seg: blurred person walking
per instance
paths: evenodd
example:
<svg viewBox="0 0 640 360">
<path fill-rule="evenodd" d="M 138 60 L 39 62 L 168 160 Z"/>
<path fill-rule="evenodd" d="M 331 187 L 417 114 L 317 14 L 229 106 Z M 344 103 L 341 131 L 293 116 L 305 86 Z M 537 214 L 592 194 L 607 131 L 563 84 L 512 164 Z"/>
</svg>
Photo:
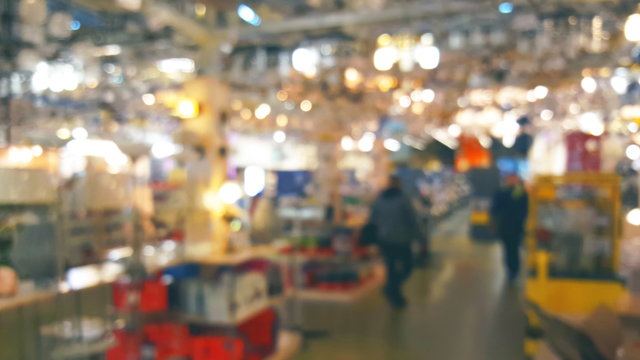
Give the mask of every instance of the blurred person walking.
<svg viewBox="0 0 640 360">
<path fill-rule="evenodd" d="M 517 175 L 509 175 L 504 182 L 504 186 L 495 193 L 492 200 L 491 209 L 491 217 L 494 228 L 503 246 L 505 264 L 509 283 L 513 283 L 517 280 L 520 270 L 520 249 L 522 245 L 525 233 L 525 227 L 528 214 L 528 196 L 523 183 Z"/>
<path fill-rule="evenodd" d="M 389 180 L 388 187 L 379 194 L 372 207 L 369 224 L 375 228 L 376 242 L 384 259 L 387 275 L 387 281 L 384 289 L 384 293 L 391 305 L 397 308 L 403 308 L 408 303 L 402 293 L 402 286 L 411 275 L 413 268 L 413 262 L 412 243 L 420 238 L 422 234 L 418 221 L 416 212 L 410 200 L 402 191 L 400 178 L 392 175 Z"/>
</svg>

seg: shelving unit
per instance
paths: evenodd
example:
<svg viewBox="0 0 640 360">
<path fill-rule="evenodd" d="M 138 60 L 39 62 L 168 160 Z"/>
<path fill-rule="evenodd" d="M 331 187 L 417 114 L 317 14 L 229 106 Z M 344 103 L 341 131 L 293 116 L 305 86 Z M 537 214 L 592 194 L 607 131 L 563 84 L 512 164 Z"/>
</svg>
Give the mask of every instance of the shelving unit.
<svg viewBox="0 0 640 360">
<path fill-rule="evenodd" d="M 384 273 L 382 268 L 378 267 L 374 272 L 374 276 L 359 286 L 355 288 L 347 290 L 340 290 L 332 291 L 311 289 L 299 290 L 296 291 L 296 296 L 302 300 L 307 301 L 322 301 L 344 303 L 353 303 L 358 301 L 375 291 L 381 288 L 384 281 Z"/>
</svg>

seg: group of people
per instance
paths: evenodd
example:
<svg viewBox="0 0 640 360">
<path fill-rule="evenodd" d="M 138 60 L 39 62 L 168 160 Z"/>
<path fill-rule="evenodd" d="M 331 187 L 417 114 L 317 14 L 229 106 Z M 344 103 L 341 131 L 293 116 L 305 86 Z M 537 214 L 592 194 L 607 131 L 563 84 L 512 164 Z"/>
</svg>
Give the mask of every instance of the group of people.
<svg viewBox="0 0 640 360">
<path fill-rule="evenodd" d="M 396 308 L 403 308 L 407 306 L 407 301 L 402 291 L 402 287 L 412 274 L 414 261 L 413 243 L 422 243 L 427 236 L 420 225 L 416 212 L 409 197 L 403 192 L 400 178 L 396 176 L 390 176 L 388 185 L 377 197 L 372 206 L 367 227 L 367 237 L 375 237 L 375 242 L 383 258 L 386 269 L 387 279 L 383 292 L 390 304 Z M 525 232 L 525 225 L 528 212 L 528 196 L 523 183 L 517 175 L 510 175 L 505 178 L 504 185 L 493 196 L 491 208 L 491 218 L 493 227 L 502 244 L 507 275 L 509 283 L 514 283 L 518 279 L 520 268 L 520 249 L 522 245 Z"/>
</svg>

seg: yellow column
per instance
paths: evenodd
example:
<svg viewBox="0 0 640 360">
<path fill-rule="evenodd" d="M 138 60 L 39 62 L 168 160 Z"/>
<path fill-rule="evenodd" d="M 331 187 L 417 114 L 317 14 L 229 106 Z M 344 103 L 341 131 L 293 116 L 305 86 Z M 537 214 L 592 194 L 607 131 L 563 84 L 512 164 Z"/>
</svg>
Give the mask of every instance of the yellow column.
<svg viewBox="0 0 640 360">
<path fill-rule="evenodd" d="M 224 129 L 223 119 L 229 103 L 229 92 L 228 87 L 216 79 L 208 77 L 202 77 L 184 84 L 183 90 L 180 96 L 197 101 L 200 108 L 199 114 L 195 118 L 185 119 L 183 124 L 186 136 L 193 144 L 201 147 L 204 151 L 205 161 L 210 169 L 210 173 L 206 180 L 191 185 L 197 188 L 190 189 L 192 202 L 191 211 L 186 228 L 187 253 L 194 256 L 223 253 L 227 249 L 229 234 L 229 225 L 224 219 L 224 205 L 217 195 L 220 188 L 227 180 L 227 165 L 228 146 Z"/>
</svg>

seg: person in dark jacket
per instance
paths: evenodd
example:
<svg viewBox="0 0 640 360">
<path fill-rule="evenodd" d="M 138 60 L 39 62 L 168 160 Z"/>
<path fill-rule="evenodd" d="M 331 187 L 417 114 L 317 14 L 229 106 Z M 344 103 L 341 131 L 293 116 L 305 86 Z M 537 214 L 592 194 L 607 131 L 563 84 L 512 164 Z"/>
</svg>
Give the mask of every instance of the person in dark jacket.
<svg viewBox="0 0 640 360">
<path fill-rule="evenodd" d="M 528 215 L 528 196 L 523 184 L 517 175 L 509 175 L 505 180 L 505 185 L 495 193 L 491 206 L 491 216 L 493 225 L 503 245 L 505 264 L 509 282 L 513 283 L 518 277 L 520 269 L 520 250 L 525 233 L 526 220 Z"/>
<path fill-rule="evenodd" d="M 412 242 L 420 238 L 421 234 L 415 210 L 410 200 L 402 191 L 400 179 L 393 175 L 389 181 L 389 186 L 379 194 L 372 207 L 369 223 L 376 227 L 377 243 L 384 258 L 387 274 L 387 282 L 383 292 L 393 307 L 401 308 L 406 306 L 406 300 L 402 293 L 402 285 L 411 275 L 413 269 Z"/>
</svg>

